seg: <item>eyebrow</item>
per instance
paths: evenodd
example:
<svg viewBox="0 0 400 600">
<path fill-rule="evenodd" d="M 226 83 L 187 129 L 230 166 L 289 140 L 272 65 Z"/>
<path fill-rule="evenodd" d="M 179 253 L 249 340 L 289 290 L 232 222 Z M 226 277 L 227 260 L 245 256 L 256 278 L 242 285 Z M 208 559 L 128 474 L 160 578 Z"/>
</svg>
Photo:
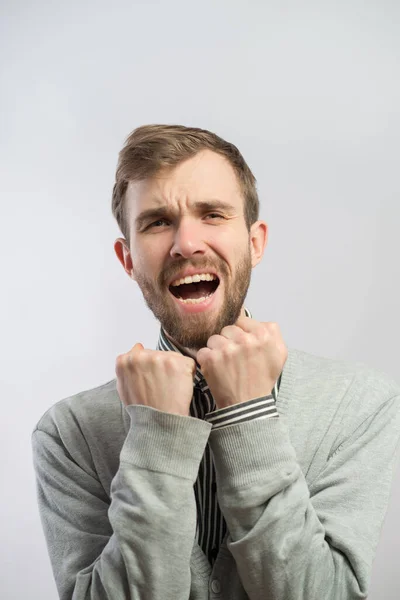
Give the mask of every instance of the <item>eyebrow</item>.
<svg viewBox="0 0 400 600">
<path fill-rule="evenodd" d="M 230 204 L 217 199 L 214 200 L 198 201 L 192 204 L 195 213 L 199 214 L 219 209 L 230 215 L 233 215 L 237 213 L 237 208 Z M 143 211 L 136 217 L 135 221 L 137 229 L 141 229 L 146 223 L 153 219 L 157 219 L 171 217 L 175 211 L 172 211 L 165 206 L 160 206 L 158 207 L 150 208 Z"/>
</svg>

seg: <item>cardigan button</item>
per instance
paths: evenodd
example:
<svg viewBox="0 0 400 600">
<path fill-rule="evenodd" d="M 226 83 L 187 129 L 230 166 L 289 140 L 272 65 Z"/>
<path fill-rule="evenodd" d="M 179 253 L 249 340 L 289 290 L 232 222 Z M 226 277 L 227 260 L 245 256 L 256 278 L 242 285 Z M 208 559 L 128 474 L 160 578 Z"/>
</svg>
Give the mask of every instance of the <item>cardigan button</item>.
<svg viewBox="0 0 400 600">
<path fill-rule="evenodd" d="M 219 580 L 215 579 L 211 582 L 211 590 L 215 593 L 217 594 L 220 593 L 221 589 L 221 586 Z"/>
</svg>

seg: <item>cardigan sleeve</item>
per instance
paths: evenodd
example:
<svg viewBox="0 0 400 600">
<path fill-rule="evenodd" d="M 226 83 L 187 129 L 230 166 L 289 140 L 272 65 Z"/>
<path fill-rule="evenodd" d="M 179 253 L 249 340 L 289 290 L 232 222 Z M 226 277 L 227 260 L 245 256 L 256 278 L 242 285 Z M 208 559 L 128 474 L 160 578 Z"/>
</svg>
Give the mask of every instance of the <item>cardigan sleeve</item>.
<svg viewBox="0 0 400 600">
<path fill-rule="evenodd" d="M 191 584 L 190 561 L 196 530 L 196 510 L 193 487 L 212 425 L 194 418 L 165 413 L 145 406 L 127 406 L 132 422 L 121 452 L 119 468 L 111 484 L 111 502 L 97 477 L 74 459 L 61 438 L 38 428 L 32 433 L 33 453 L 39 509 L 55 580 L 61 600 L 110 600 L 134 598 L 138 600 L 157 600 L 165 596 L 165 589 L 174 600 L 188 600 Z M 79 443 L 86 444 L 83 437 Z"/>
<path fill-rule="evenodd" d="M 372 565 L 389 500 L 395 467 L 399 459 L 400 419 L 400 395 L 383 402 L 350 434 L 330 457 L 325 466 L 309 487 L 298 463 L 284 420 L 275 418 L 250 421 L 211 431 L 209 442 L 212 450 L 217 478 L 218 500 L 229 530 L 228 547 L 234 558 L 242 584 L 251 600 L 354 600 L 367 598 Z"/>
</svg>

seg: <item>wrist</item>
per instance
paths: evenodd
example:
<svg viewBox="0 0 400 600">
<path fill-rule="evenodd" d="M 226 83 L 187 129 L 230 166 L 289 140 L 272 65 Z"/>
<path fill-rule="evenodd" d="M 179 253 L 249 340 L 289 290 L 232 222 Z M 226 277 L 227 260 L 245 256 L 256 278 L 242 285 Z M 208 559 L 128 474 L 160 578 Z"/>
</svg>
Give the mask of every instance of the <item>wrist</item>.
<svg viewBox="0 0 400 600">
<path fill-rule="evenodd" d="M 194 484 L 196 479 L 200 462 L 204 453 L 212 427 L 208 422 L 181 415 L 164 412 L 147 406 L 135 405 L 129 405 L 126 409 L 131 419 L 130 429 L 120 454 L 121 461 L 130 463 L 140 468 L 162 472 L 192 480 Z"/>
</svg>

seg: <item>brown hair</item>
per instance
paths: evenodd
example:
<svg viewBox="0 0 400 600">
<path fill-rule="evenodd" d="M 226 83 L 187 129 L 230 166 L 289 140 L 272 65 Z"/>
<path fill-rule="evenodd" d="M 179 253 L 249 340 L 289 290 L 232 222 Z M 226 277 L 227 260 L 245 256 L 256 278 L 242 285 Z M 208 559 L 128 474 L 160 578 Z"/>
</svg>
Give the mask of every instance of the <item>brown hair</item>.
<svg viewBox="0 0 400 600">
<path fill-rule="evenodd" d="M 125 199 L 125 195 L 129 182 L 143 180 L 153 176 L 163 168 L 176 166 L 181 162 L 192 157 L 202 150 L 209 149 L 221 155 L 227 159 L 236 173 L 244 199 L 244 216 L 248 230 L 258 218 L 259 212 L 259 201 L 256 186 L 256 180 L 237 147 L 208 130 L 178 125 L 145 125 L 135 129 L 127 138 L 124 146 L 120 152 L 116 173 L 116 179 L 112 196 L 112 212 L 125 239 L 130 243 Z"/>
</svg>

